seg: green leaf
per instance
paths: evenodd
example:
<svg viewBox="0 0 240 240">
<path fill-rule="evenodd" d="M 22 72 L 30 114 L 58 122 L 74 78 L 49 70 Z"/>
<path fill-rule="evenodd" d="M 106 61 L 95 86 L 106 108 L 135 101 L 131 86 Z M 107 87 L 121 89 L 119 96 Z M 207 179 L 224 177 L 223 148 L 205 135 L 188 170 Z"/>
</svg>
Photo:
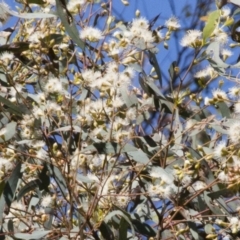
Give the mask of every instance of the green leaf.
<svg viewBox="0 0 240 240">
<path fill-rule="evenodd" d="M 0 96 L 0 103 L 1 103 L 5 104 L 3 105 L 7 107 L 6 110 L 6 111 L 14 114 L 20 116 L 22 116 L 23 112 L 22 110 L 21 112 L 21 109 L 7 99 L 3 98 L 5 97 Z"/>
<path fill-rule="evenodd" d="M 103 221 L 100 226 L 99 229 L 102 235 L 105 240 L 110 240 L 114 239 L 114 237 L 113 233 L 110 228 L 109 225 L 108 225 Z"/>
<path fill-rule="evenodd" d="M 24 50 L 25 51 L 29 49 L 29 42 L 13 42 L 13 43 L 2 45 L 0 47 L 0 53 L 7 51 L 10 52 L 17 54 L 21 54 Z"/>
<path fill-rule="evenodd" d="M 83 101 L 84 100 L 88 97 L 89 93 L 89 90 L 85 88 L 83 88 L 80 96 L 79 101 Z"/>
<path fill-rule="evenodd" d="M 230 118 L 231 116 L 231 112 L 229 108 L 225 102 L 220 102 L 216 104 L 218 107 L 217 109 L 221 112 L 223 118 L 226 117 L 226 118 Z"/>
<path fill-rule="evenodd" d="M 6 12 L 10 15 L 20 18 L 30 19 L 41 18 L 49 18 L 56 17 L 56 14 L 52 13 L 35 12 L 33 13 L 19 13 L 10 9 L 6 5 L 1 3 L 0 6 L 2 9 L 2 11 Z"/>
<path fill-rule="evenodd" d="M 58 186 L 61 190 L 62 194 L 66 194 L 65 193 L 67 189 L 67 185 L 65 180 L 61 172 L 56 166 L 52 165 L 50 165 L 48 164 L 47 166 L 51 176 L 56 182 Z"/>
<path fill-rule="evenodd" d="M 132 235 L 135 236 L 135 233 L 133 225 L 130 217 L 128 213 L 126 213 L 121 209 L 116 206 L 115 207 L 120 210 L 115 210 L 111 212 L 105 217 L 104 222 L 108 223 L 112 218 L 116 216 L 120 216 L 126 220 L 130 226 L 131 227 Z"/>
<path fill-rule="evenodd" d="M 149 80 L 145 80 L 146 83 L 150 88 L 153 92 L 153 94 L 162 98 L 163 99 L 165 99 L 164 95 L 160 92 L 159 88 L 157 87 L 153 81 Z"/>
<path fill-rule="evenodd" d="M 133 151 L 137 151 L 137 148 L 129 144 L 124 144 L 126 145 L 122 146 L 119 144 L 115 142 L 110 142 L 106 143 L 104 142 L 101 142 L 97 143 L 92 144 L 94 145 L 89 146 L 82 151 L 85 152 L 89 152 L 87 151 L 97 152 L 100 154 L 116 154 L 122 152 L 122 153 L 124 152 Z"/>
<path fill-rule="evenodd" d="M 4 128 L 6 129 L 6 131 L 3 138 L 3 136 L 0 137 L 0 143 L 2 143 L 8 141 L 14 136 L 16 132 L 16 128 L 17 124 L 16 122 L 11 122 L 7 124 L 6 124 Z"/>
<path fill-rule="evenodd" d="M 148 224 L 140 222 L 140 221 L 136 219 L 132 219 L 132 223 L 135 229 L 135 231 L 147 237 L 154 237 L 156 236 L 156 232 L 153 229 L 153 228 L 148 225 Z"/>
<path fill-rule="evenodd" d="M 5 183 L 3 180 L 1 183 L 0 181 L 0 197 L 1 197 L 4 191 Z"/>
<path fill-rule="evenodd" d="M 203 30 L 203 39 L 204 43 L 206 42 L 207 38 L 209 38 L 213 32 L 215 28 L 216 24 L 216 21 L 219 19 L 221 12 L 220 10 L 216 10 L 212 12 L 208 17 L 207 23 L 206 24 Z"/>
<path fill-rule="evenodd" d="M 151 65 L 153 66 L 157 74 L 160 85 L 161 88 L 162 86 L 162 76 L 161 72 L 160 67 L 157 60 L 156 55 L 150 51 L 148 51 L 149 53 L 149 57 Z"/>
<path fill-rule="evenodd" d="M 214 42 L 210 43 L 206 50 L 207 55 L 212 57 L 209 59 L 208 60 L 210 64 L 214 69 L 214 70 L 218 71 L 219 74 L 223 74 L 226 72 L 222 69 L 228 68 L 230 65 L 225 63 L 220 57 L 220 43 L 218 42 Z"/>
<path fill-rule="evenodd" d="M 129 223 L 123 218 L 122 217 L 119 225 L 119 240 L 127 240 L 127 233 L 129 225 Z"/>
<path fill-rule="evenodd" d="M 139 163 L 146 164 L 149 162 L 149 159 L 147 155 L 140 149 L 139 149 L 135 151 L 128 151 L 127 154 L 128 155 L 134 160 Z"/>
<path fill-rule="evenodd" d="M 240 6 L 240 0 L 230 0 L 230 2 L 238 6 Z"/>
<path fill-rule="evenodd" d="M 198 233 L 198 229 L 195 223 L 191 221 L 188 221 L 187 223 L 190 229 L 190 231 L 192 235 L 195 240 L 203 240 L 203 239 Z"/>
<path fill-rule="evenodd" d="M 17 197 L 17 201 L 20 201 L 23 196 L 29 192 L 34 190 L 39 187 L 39 186 L 41 183 L 39 179 L 34 179 L 36 180 L 33 180 L 29 182 L 24 186 L 21 188 L 19 192 Z"/>
<path fill-rule="evenodd" d="M 175 61 L 173 61 L 170 66 L 168 70 L 170 78 L 170 83 L 171 91 L 173 91 L 173 84 L 176 80 L 176 78 L 175 67 L 177 66 L 177 62 Z"/>
<path fill-rule="evenodd" d="M 27 3 L 30 4 L 36 4 L 41 5 L 45 4 L 45 1 L 41 0 L 27 0 Z"/>
<path fill-rule="evenodd" d="M 68 17 L 71 17 L 67 14 L 69 14 L 69 12 L 65 10 L 67 10 L 60 1 L 61 0 L 56 0 L 56 3 L 57 13 L 62 22 L 63 26 L 65 27 L 66 31 L 75 43 L 76 43 L 83 51 L 85 47 L 85 43 L 80 39 L 78 31 L 76 26 L 72 21 L 69 25 L 68 19 L 69 21 Z"/>
<path fill-rule="evenodd" d="M 52 231 L 46 230 L 37 230 L 35 231 L 31 232 L 33 233 L 18 233 L 14 234 L 14 238 L 15 237 L 19 239 L 26 240 L 37 240 L 42 238 L 47 235 L 47 234 L 51 232 Z"/>
<path fill-rule="evenodd" d="M 13 233 L 14 231 L 14 227 L 12 219 L 9 219 L 7 224 L 8 228 L 8 232 Z"/>
<path fill-rule="evenodd" d="M 132 107 L 133 105 L 137 105 L 138 101 L 138 100 L 135 94 L 129 94 L 127 90 L 126 92 L 126 89 L 121 88 L 120 93 L 121 91 L 121 96 L 123 100 L 127 107 L 128 108 Z"/>
<path fill-rule="evenodd" d="M 12 172 L 11 176 L 9 178 L 6 183 L 4 190 L 4 194 L 5 200 L 8 206 L 9 208 L 14 198 L 15 193 L 19 179 L 21 179 L 22 175 L 21 170 L 21 163 L 18 163 Z"/>
</svg>

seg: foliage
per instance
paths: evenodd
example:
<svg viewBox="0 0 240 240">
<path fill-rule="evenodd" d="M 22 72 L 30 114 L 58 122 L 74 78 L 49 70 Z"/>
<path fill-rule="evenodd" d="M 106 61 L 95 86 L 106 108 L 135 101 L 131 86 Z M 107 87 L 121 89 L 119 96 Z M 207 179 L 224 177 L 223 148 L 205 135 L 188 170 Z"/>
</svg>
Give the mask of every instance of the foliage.
<svg viewBox="0 0 240 240">
<path fill-rule="evenodd" d="M 239 206 L 239 189 L 240 155 L 239 151 L 240 131 L 240 87 L 238 77 L 239 63 L 231 64 L 227 60 L 232 54 L 228 47 L 237 49 L 239 45 L 238 20 L 240 1 L 220 4 L 216 0 L 216 8 L 207 17 L 205 26 L 201 29 L 188 29 L 179 44 L 191 51 L 192 61 L 183 73 L 174 61 L 169 68 L 169 83 L 179 81 L 179 86 L 164 94 L 162 71 L 156 56 L 160 45 L 171 49 L 170 41 L 181 28 L 180 20 L 173 16 L 161 26 L 156 26 L 157 16 L 150 22 L 137 11 L 135 19 L 126 24 L 115 19 L 112 9 L 114 2 L 100 4 L 90 0 L 51 1 L 27 0 L 20 2 L 21 10 L 14 12 L 6 3 L 0 3 L 2 23 L 12 16 L 20 18 L 10 33 L 1 39 L 0 74 L 1 89 L 0 98 L 1 117 L 0 142 L 1 151 L 0 160 L 0 203 L 1 239 L 120 239 L 236 239 L 240 235 Z M 221 84 L 207 96 L 203 91 L 218 77 L 234 82 L 234 86 L 225 90 Z M 184 86 L 191 71 L 201 67 L 203 62 L 208 62 L 209 66 L 195 73 L 193 81 L 198 85 L 197 91 Z M 149 71 L 147 64 L 153 66 Z M 231 31 L 232 41 L 228 38 Z M 140 88 L 135 85 L 137 79 Z"/>
</svg>

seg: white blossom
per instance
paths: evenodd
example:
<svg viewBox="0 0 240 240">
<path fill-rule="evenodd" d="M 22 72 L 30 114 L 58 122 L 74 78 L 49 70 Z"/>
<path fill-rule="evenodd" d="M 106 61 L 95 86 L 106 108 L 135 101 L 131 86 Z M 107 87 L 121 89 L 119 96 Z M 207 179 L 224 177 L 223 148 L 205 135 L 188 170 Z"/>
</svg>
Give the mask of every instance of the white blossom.
<svg viewBox="0 0 240 240">
<path fill-rule="evenodd" d="M 89 40 L 91 42 L 96 42 L 102 39 L 103 38 L 103 34 L 102 31 L 96 28 L 88 26 L 89 27 L 86 27 L 80 31 L 80 38 L 87 40 Z"/>
</svg>

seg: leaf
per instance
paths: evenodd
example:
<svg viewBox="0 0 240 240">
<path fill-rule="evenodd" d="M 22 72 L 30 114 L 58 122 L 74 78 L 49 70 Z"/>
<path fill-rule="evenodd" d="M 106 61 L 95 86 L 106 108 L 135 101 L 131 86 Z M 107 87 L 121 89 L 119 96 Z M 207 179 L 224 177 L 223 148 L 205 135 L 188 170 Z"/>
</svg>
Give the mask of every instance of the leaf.
<svg viewBox="0 0 240 240">
<path fill-rule="evenodd" d="M 125 214 L 125 212 L 121 210 L 121 209 L 117 207 L 120 210 L 115 210 L 111 212 L 105 217 L 104 222 L 108 223 L 113 217 L 119 215 L 123 218 L 128 222 L 130 226 L 132 231 L 132 235 L 135 236 L 135 231 L 132 223 L 128 213 Z"/>
<path fill-rule="evenodd" d="M 15 54 L 20 54 L 24 51 L 28 50 L 29 48 L 29 42 L 12 42 L 14 43 L 7 44 L 0 46 L 0 53 L 8 51 L 9 52 L 11 52 Z"/>
<path fill-rule="evenodd" d="M 8 230 L 10 233 L 14 233 L 14 227 L 12 219 L 9 219 L 7 224 Z"/>
<path fill-rule="evenodd" d="M 219 218 L 224 221 L 225 217 L 223 213 L 218 206 L 217 206 L 213 204 L 211 199 L 208 195 L 208 192 L 206 191 L 204 191 L 204 198 L 205 202 L 214 215 L 219 215 Z"/>
<path fill-rule="evenodd" d="M 149 159 L 147 155 L 140 149 L 139 149 L 135 151 L 128 151 L 127 154 L 134 160 L 139 163 L 146 164 L 149 162 Z"/>
<path fill-rule="evenodd" d="M 53 129 L 55 130 L 51 132 L 59 132 L 70 131 L 77 132 L 81 132 L 81 128 L 78 126 L 72 126 L 68 125 L 70 126 L 61 127 L 56 129 Z"/>
<path fill-rule="evenodd" d="M 162 76 L 161 72 L 160 67 L 157 60 L 156 55 L 150 51 L 148 51 L 149 55 L 149 59 L 151 64 L 154 68 L 157 74 L 160 85 L 161 88 L 162 86 Z"/>
<path fill-rule="evenodd" d="M 50 165 L 48 164 L 47 166 L 51 176 L 51 178 L 52 176 L 61 190 L 63 195 L 64 193 L 65 195 L 65 193 L 67 189 L 66 181 L 65 180 L 61 172 L 56 166 L 52 165 Z"/>
<path fill-rule="evenodd" d="M 0 3 L 0 8 L 1 6 L 2 11 L 6 12 L 10 15 L 20 18 L 30 19 L 41 18 L 50 18 L 55 17 L 57 16 L 53 13 L 33 12 L 35 13 L 19 13 L 10 9 L 4 4 Z"/>
<path fill-rule="evenodd" d="M 27 0 L 27 3 L 30 4 L 36 4 L 41 5 L 45 4 L 45 1 L 43 0 Z"/>
<path fill-rule="evenodd" d="M 0 143 L 1 143 L 5 142 L 9 140 L 14 136 L 16 132 L 16 128 L 17 124 L 16 122 L 12 122 L 8 123 L 7 126 L 6 124 L 4 128 L 6 131 L 4 134 L 4 136 L 1 136 L 0 139 Z"/>
<path fill-rule="evenodd" d="M 206 224 L 204 227 L 204 229 L 207 235 L 208 234 L 214 234 L 215 233 L 214 228 L 211 224 Z"/>
<path fill-rule="evenodd" d="M 127 240 L 127 234 L 129 223 L 123 218 L 121 218 L 119 226 L 119 240 Z"/>
<path fill-rule="evenodd" d="M 214 30 L 216 25 L 216 21 L 219 19 L 221 12 L 220 10 L 216 10 L 209 14 L 207 22 L 203 30 L 203 40 L 205 44 L 206 40 L 206 39 L 210 37 Z"/>
<path fill-rule="evenodd" d="M 85 88 L 83 88 L 80 96 L 79 101 L 83 101 L 84 100 L 88 97 L 89 93 L 89 90 Z"/>
<path fill-rule="evenodd" d="M 4 194 L 5 200 L 8 206 L 9 208 L 14 198 L 15 193 L 17 186 L 17 184 L 19 180 L 22 176 L 21 169 L 21 163 L 18 163 L 12 172 L 11 176 L 9 178 L 6 183 L 4 190 Z"/>
<path fill-rule="evenodd" d="M 211 199 L 217 199 L 222 196 L 227 197 L 228 197 L 228 194 L 230 194 L 231 196 L 232 192 L 232 191 L 228 189 L 223 189 L 213 192 L 211 192 L 207 194 Z"/>
<path fill-rule="evenodd" d="M 20 107 L 18 107 L 7 99 L 3 98 L 5 97 L 0 96 L 0 103 L 2 103 L 5 105 L 3 106 L 9 107 L 5 109 L 5 111 L 10 112 L 16 115 L 21 116 L 22 116 L 23 112 L 24 111 L 20 111 L 22 110 L 18 108 Z"/>
<path fill-rule="evenodd" d="M 175 67 L 177 66 L 177 62 L 175 61 L 173 61 L 170 66 L 168 70 L 170 77 L 170 83 L 171 91 L 173 91 L 173 82 L 177 81 L 176 80 L 176 78 Z"/>
<path fill-rule="evenodd" d="M 116 154 L 122 152 L 122 153 L 124 152 L 133 151 L 137 151 L 137 148 L 129 144 L 124 144 L 126 145 L 122 146 L 119 144 L 115 142 L 110 142 L 106 143 L 104 142 L 100 142 L 98 143 L 94 143 L 94 144 L 87 147 L 83 150 L 83 152 L 87 152 L 89 151 L 96 152 L 96 151 L 100 154 Z"/>
<path fill-rule="evenodd" d="M 5 203 L 6 203 L 4 195 L 2 194 L 0 198 L 0 223 L 2 226 L 3 214 L 4 216 Z"/>
<path fill-rule="evenodd" d="M 218 42 L 213 42 L 209 44 L 206 50 L 207 55 L 212 57 L 208 60 L 210 64 L 215 70 L 219 72 L 219 75 L 221 72 L 224 73 L 224 70 L 220 70 L 223 69 L 227 68 L 231 65 L 225 63 L 220 57 L 220 43 Z"/>
<path fill-rule="evenodd" d="M 47 235 L 47 234 L 51 232 L 52 231 L 46 230 L 36 230 L 29 234 L 30 233 L 18 233 L 14 234 L 14 238 L 15 237 L 19 239 L 26 240 L 35 240 L 40 239 Z"/>
<path fill-rule="evenodd" d="M 149 80 L 145 80 L 146 83 L 150 88 L 153 92 L 154 93 L 156 93 L 153 95 L 159 96 L 163 99 L 165 99 L 164 95 L 160 92 L 159 88 L 155 85 L 153 81 Z"/>
<path fill-rule="evenodd" d="M 223 118 L 226 117 L 226 118 L 230 118 L 231 116 L 231 112 L 229 108 L 225 102 L 220 102 L 215 105 L 217 105 L 219 110 L 221 113 Z"/>
<path fill-rule="evenodd" d="M 108 225 L 103 221 L 100 226 L 99 229 L 104 239 L 109 240 L 110 240 L 114 239 L 114 237 L 113 233 Z"/>
<path fill-rule="evenodd" d="M 203 240 L 203 239 L 198 233 L 198 229 L 195 223 L 190 221 L 187 222 L 187 223 L 190 229 L 190 231 L 192 235 L 195 240 Z"/>
<path fill-rule="evenodd" d="M 41 182 L 39 179 L 34 179 L 36 180 L 33 180 L 29 182 L 24 186 L 21 188 L 19 192 L 17 197 L 17 201 L 20 201 L 23 196 L 29 192 L 34 190 L 40 186 Z"/>
<path fill-rule="evenodd" d="M 137 105 L 138 101 L 138 100 L 135 94 L 129 94 L 127 90 L 126 92 L 126 89 L 121 88 L 120 90 L 122 99 L 123 99 L 125 104 L 126 104 L 127 108 L 129 108 L 135 105 Z"/>
<path fill-rule="evenodd" d="M 240 0 L 230 0 L 230 2 L 236 5 L 240 6 Z"/>
<path fill-rule="evenodd" d="M 1 183 L 0 181 L 0 197 L 1 197 L 4 191 L 5 183 L 3 180 Z"/>
<path fill-rule="evenodd" d="M 147 237 L 154 237 L 156 236 L 156 232 L 153 229 L 153 228 L 148 225 L 148 224 L 140 222 L 140 221 L 136 219 L 132 219 L 132 223 L 135 229 L 135 231 Z"/>
<path fill-rule="evenodd" d="M 60 0 L 56 0 L 56 3 L 57 13 L 62 22 L 63 26 L 65 27 L 66 31 L 75 43 L 76 43 L 83 51 L 85 47 L 85 43 L 80 39 L 78 31 L 76 26 L 73 22 L 73 19 L 72 21 L 69 25 L 68 21 L 69 13 L 66 8 L 67 7 L 62 5 L 64 4 L 61 4 Z"/>
</svg>

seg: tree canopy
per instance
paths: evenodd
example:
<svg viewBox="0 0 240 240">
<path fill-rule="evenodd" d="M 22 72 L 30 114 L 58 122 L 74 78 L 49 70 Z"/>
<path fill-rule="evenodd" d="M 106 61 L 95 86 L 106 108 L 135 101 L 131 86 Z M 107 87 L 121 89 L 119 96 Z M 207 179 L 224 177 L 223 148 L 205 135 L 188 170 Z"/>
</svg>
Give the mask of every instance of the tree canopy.
<svg viewBox="0 0 240 240">
<path fill-rule="evenodd" d="M 147 19 L 136 9 L 135 18 L 127 23 L 114 14 L 114 1 L 74 0 L 18 0 L 18 11 L 14 10 L 4 2 L 0 3 L 0 20 L 3 24 L 14 16 L 18 19 L 15 25 L 0 32 L 0 218 L 0 239 L 57 239 L 61 240 L 78 239 L 94 240 L 161 239 L 238 239 L 240 232 L 239 206 L 240 168 L 240 104 L 239 58 L 238 54 L 240 43 L 240 0 L 216 1 L 214 8 L 205 9 L 207 13 L 198 11 L 198 21 L 189 29 L 185 29 L 179 17 L 172 15 L 166 20 L 161 19 L 160 14 Z M 177 39 L 176 44 L 181 50 L 180 57 L 171 63 L 167 71 L 162 68 L 157 54 L 162 46 L 170 52 L 172 41 Z M 122 4 L 127 8 L 130 2 L 122 0 Z M 178 31 L 184 32 L 179 40 Z"/>
</svg>

